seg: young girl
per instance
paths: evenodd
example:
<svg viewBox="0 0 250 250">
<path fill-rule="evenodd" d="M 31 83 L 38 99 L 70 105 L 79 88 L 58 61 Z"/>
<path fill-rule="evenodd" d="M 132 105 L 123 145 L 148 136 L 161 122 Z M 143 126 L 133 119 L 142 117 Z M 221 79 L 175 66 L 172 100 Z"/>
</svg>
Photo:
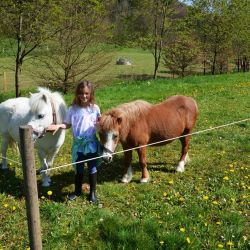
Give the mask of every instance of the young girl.
<svg viewBox="0 0 250 250">
<path fill-rule="evenodd" d="M 99 107 L 94 102 L 94 88 L 92 83 L 88 81 L 81 81 L 76 88 L 75 95 L 72 105 L 68 110 L 65 120 L 63 124 L 50 125 L 47 130 L 56 132 L 59 128 L 66 129 L 72 127 L 73 138 L 72 155 L 72 161 L 73 163 L 90 159 L 96 157 L 98 152 L 99 144 L 98 140 L 96 136 L 96 124 L 101 115 Z M 90 192 L 88 197 L 90 202 L 96 203 L 97 201 L 96 193 L 97 173 L 97 160 L 91 160 L 87 161 L 89 177 Z M 76 174 L 75 175 L 75 190 L 73 194 L 69 196 L 69 200 L 74 200 L 76 197 L 81 195 L 82 193 L 83 171 L 84 163 L 76 163 L 74 165 Z"/>
</svg>

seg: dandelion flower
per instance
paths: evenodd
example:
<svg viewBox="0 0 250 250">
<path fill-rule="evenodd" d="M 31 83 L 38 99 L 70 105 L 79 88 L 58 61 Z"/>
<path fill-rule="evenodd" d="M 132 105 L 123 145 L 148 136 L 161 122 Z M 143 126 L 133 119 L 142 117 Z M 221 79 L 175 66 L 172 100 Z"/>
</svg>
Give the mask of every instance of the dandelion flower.
<svg viewBox="0 0 250 250">
<path fill-rule="evenodd" d="M 214 200 L 213 202 L 212 200 L 212 204 L 217 205 L 219 204 L 218 201 Z"/>
<path fill-rule="evenodd" d="M 163 196 L 166 197 L 167 195 L 166 191 L 165 193 L 164 191 Z"/>
<path fill-rule="evenodd" d="M 41 196 L 41 199 L 45 199 L 45 196 Z"/>
<path fill-rule="evenodd" d="M 226 176 L 222 179 L 225 180 L 229 180 L 229 178 L 230 177 Z"/>
<path fill-rule="evenodd" d="M 220 243 L 216 246 L 219 248 L 223 248 L 225 246 L 221 243 Z"/>
<path fill-rule="evenodd" d="M 172 181 L 171 179 L 168 183 L 171 185 L 175 184 L 174 183 L 173 179 Z"/>
<path fill-rule="evenodd" d="M 180 228 L 180 232 L 184 233 L 186 230 L 185 228 Z"/>
<path fill-rule="evenodd" d="M 53 192 L 52 191 L 48 191 L 47 194 L 49 196 L 51 196 Z"/>
<path fill-rule="evenodd" d="M 221 222 L 219 221 L 216 222 L 217 225 L 221 225 Z"/>
<path fill-rule="evenodd" d="M 4 204 L 4 207 L 7 208 L 8 206 L 8 204 Z"/>
<path fill-rule="evenodd" d="M 12 208 L 12 211 L 15 211 L 16 209 L 16 207 L 14 205 Z"/>
<path fill-rule="evenodd" d="M 163 245 L 164 243 L 165 242 L 161 240 L 159 243 L 161 244 L 159 245 Z"/>
<path fill-rule="evenodd" d="M 189 245 L 191 242 L 190 238 L 188 237 L 187 236 L 186 240 Z"/>
<path fill-rule="evenodd" d="M 208 200 L 210 198 L 206 195 L 204 195 L 203 198 L 203 200 Z"/>
<path fill-rule="evenodd" d="M 185 199 L 184 197 L 180 197 L 179 200 L 180 201 L 182 202 L 186 200 Z"/>
<path fill-rule="evenodd" d="M 227 246 L 233 247 L 234 245 L 235 244 L 231 241 L 228 241 L 227 244 Z"/>
</svg>

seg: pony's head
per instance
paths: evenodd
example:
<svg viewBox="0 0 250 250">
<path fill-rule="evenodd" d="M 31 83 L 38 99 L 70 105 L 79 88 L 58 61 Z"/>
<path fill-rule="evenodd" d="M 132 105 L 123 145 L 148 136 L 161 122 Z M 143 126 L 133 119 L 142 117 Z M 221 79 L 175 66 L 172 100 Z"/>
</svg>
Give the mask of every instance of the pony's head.
<svg viewBox="0 0 250 250">
<path fill-rule="evenodd" d="M 59 93 L 55 92 L 52 93 L 51 91 L 45 88 L 38 88 L 38 93 L 31 94 L 29 102 L 30 108 L 30 122 L 27 124 L 33 127 L 33 138 L 36 139 L 42 137 L 45 133 L 47 127 L 52 124 L 62 123 L 64 118 L 66 114 L 66 106 L 64 101 L 62 97 Z"/>
<path fill-rule="evenodd" d="M 121 134 L 121 126 L 123 119 L 122 114 L 117 110 L 112 110 L 107 112 L 102 115 L 99 122 L 98 123 L 98 127 L 99 135 L 101 143 L 103 146 L 103 160 L 106 162 L 111 162 L 112 160 L 112 155 L 116 148 L 119 142 Z"/>
</svg>

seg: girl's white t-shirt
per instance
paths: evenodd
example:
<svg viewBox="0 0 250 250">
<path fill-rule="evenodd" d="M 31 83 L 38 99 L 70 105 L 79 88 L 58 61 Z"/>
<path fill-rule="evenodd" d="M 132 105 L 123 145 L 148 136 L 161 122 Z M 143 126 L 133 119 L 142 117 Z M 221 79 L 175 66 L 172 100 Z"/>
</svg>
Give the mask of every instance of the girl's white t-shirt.
<svg viewBox="0 0 250 250">
<path fill-rule="evenodd" d="M 72 125 L 72 131 L 73 135 L 75 138 L 80 137 L 90 138 L 94 135 L 96 134 L 96 124 L 98 119 L 101 115 L 100 112 L 100 108 L 95 104 L 91 104 L 90 106 L 86 107 L 82 107 L 75 105 L 69 107 L 64 123 Z"/>
</svg>

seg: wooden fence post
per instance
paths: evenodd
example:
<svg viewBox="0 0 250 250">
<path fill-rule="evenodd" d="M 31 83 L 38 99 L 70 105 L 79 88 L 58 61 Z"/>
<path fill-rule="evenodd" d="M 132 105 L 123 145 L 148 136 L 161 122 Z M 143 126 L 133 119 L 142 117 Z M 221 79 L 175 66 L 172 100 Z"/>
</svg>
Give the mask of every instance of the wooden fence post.
<svg viewBox="0 0 250 250">
<path fill-rule="evenodd" d="M 25 188 L 26 209 L 27 213 L 28 225 L 30 245 L 30 249 L 34 250 L 38 250 L 42 249 L 42 245 L 40 223 L 40 216 L 38 198 L 37 184 L 36 175 L 35 163 L 34 152 L 34 145 L 32 137 L 32 126 L 22 126 L 19 128 L 20 138 L 20 145 L 23 169 Z"/>
</svg>

